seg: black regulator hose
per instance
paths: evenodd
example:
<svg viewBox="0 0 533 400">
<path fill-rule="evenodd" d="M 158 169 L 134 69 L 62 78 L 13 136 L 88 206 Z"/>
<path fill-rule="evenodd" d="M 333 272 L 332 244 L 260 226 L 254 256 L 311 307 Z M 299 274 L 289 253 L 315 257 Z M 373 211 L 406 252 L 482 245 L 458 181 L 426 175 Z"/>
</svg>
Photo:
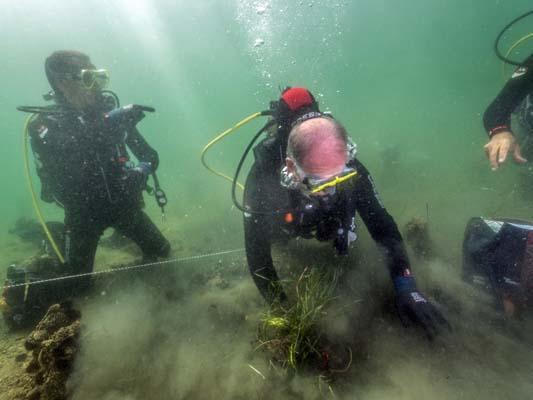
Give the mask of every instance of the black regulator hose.
<svg viewBox="0 0 533 400">
<path fill-rule="evenodd" d="M 261 134 L 264 132 L 277 122 L 274 118 L 265 124 L 254 136 L 247 146 L 238 164 L 234 177 L 232 184 L 232 199 L 234 204 L 236 208 L 243 212 L 255 214 L 266 214 L 245 209 L 238 201 L 236 197 L 236 188 L 239 175 L 243 165 L 247 157 L 249 152 Z M 270 213 L 265 213 L 268 215 Z"/>
<path fill-rule="evenodd" d="M 58 104 L 52 104 L 54 105 L 42 106 L 19 106 L 15 108 L 19 111 L 34 114 L 46 114 L 44 115 L 60 114 L 64 112 L 64 109 Z M 105 100 L 106 97 L 112 99 L 113 103 L 114 103 L 113 108 L 120 108 L 120 101 L 116 93 L 110 90 L 103 90 L 99 93 L 101 93 Z M 53 91 L 44 95 L 46 101 L 54 99 Z"/>
<path fill-rule="evenodd" d="M 104 96 L 109 96 L 114 99 L 115 105 L 114 109 L 115 108 L 119 108 L 120 106 L 120 101 L 118 95 L 114 92 L 110 90 L 102 90 L 101 93 Z"/>
<path fill-rule="evenodd" d="M 261 134 L 277 123 L 277 119 L 272 119 L 265 124 L 255 135 L 247 146 L 238 164 L 232 184 L 232 199 L 235 207 L 244 213 L 255 215 L 267 216 L 280 215 L 289 213 L 292 210 L 283 210 L 261 211 L 251 209 L 247 209 L 242 205 L 238 201 L 236 197 L 236 188 L 239 175 L 243 165 L 250 151 L 257 140 Z"/>
<path fill-rule="evenodd" d="M 533 10 L 525 13 L 521 15 L 514 19 L 503 28 L 498 35 L 494 43 L 494 50 L 497 57 L 505 63 L 517 66 L 522 66 L 523 62 L 514 61 L 509 59 L 502 54 L 499 49 L 499 43 L 502 37 L 507 30 L 516 23 L 521 20 L 532 14 L 533 14 Z"/>
<path fill-rule="evenodd" d="M 51 106 L 19 106 L 15 108 L 19 111 L 20 111 L 33 114 L 59 114 L 62 112 L 59 107 L 55 106 L 57 105 L 53 105 Z"/>
<path fill-rule="evenodd" d="M 269 216 L 276 215 L 281 215 L 290 212 L 290 210 L 283 210 L 261 211 L 246 208 L 237 201 L 236 194 L 236 183 L 240 174 L 240 172 L 249 152 L 261 134 L 277 123 L 277 119 L 272 119 L 265 124 L 256 134 L 247 146 L 238 164 L 232 184 L 232 199 L 235 207 L 244 213 L 255 215 Z"/>
</svg>

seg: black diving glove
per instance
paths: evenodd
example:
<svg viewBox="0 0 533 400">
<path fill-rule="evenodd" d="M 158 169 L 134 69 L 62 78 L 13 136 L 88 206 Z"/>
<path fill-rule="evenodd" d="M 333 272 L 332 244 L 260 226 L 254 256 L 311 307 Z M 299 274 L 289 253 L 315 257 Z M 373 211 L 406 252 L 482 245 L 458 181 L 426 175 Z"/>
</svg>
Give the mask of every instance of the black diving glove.
<svg viewBox="0 0 533 400">
<path fill-rule="evenodd" d="M 396 304 L 399 316 L 404 326 L 417 325 L 423 328 L 429 340 L 431 340 L 444 328 L 451 329 L 450 325 L 439 310 L 417 289 L 414 277 L 410 276 L 400 276 L 393 280 L 396 293 Z"/>
<path fill-rule="evenodd" d="M 151 163 L 147 162 L 139 162 L 136 166 L 130 169 L 130 174 L 129 178 L 131 181 L 131 186 L 135 191 L 140 189 L 141 191 L 145 189 L 147 185 L 148 176 L 152 173 L 152 168 Z"/>
<path fill-rule="evenodd" d="M 133 104 L 130 104 L 125 106 L 117 108 L 108 112 L 109 113 L 104 114 L 104 121 L 108 124 L 114 127 L 118 127 L 127 128 L 134 126 L 139 122 L 145 117 L 145 112 L 153 112 L 156 110 L 151 107 Z"/>
</svg>

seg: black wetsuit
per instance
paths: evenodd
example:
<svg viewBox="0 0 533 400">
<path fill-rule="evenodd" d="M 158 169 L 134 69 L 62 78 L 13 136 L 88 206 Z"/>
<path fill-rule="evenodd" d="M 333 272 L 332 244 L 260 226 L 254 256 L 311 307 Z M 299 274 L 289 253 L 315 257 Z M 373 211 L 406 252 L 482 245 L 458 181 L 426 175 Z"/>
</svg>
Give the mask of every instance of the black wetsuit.
<svg viewBox="0 0 533 400">
<path fill-rule="evenodd" d="M 348 164 L 357 170 L 358 174 L 354 183 L 345 187 L 332 203 L 320 206 L 316 201 L 310 201 L 298 191 L 285 188 L 280 183 L 280 172 L 284 158 L 285 140 L 282 145 L 274 138 L 266 139 L 255 148 L 256 160 L 247 178 L 245 189 L 245 206 L 254 211 L 270 212 L 277 210 L 291 210 L 291 218 L 287 219 L 286 214 L 270 215 L 245 214 L 244 221 L 246 250 L 249 268 L 256 285 L 267 301 L 273 301 L 281 292 L 277 284 L 278 278 L 271 258 L 271 243 L 279 237 L 313 237 L 319 240 L 332 240 L 340 254 L 346 252 L 348 247 L 347 236 L 355 231 L 355 216 L 356 212 L 361 216 L 374 240 L 385 248 L 388 258 L 388 265 L 392 278 L 403 275 L 409 267 L 409 262 L 402 238 L 392 217 L 383 206 L 376 192 L 373 180 L 364 166 L 355 159 Z"/>
<path fill-rule="evenodd" d="M 89 114 L 83 114 L 64 108 L 60 114 L 42 114 L 34 120 L 28 128 L 41 185 L 41 196 L 44 201 L 58 203 L 64 208 L 66 236 L 64 248 L 64 256 L 71 273 L 91 272 L 99 239 L 106 228 L 112 227 L 134 241 L 141 249 L 145 258 L 167 257 L 171 246 L 147 215 L 143 211 L 142 191 L 146 186 L 146 176 L 131 166 L 128 147 L 139 161 L 150 162 L 154 171 L 158 166 L 159 160 L 157 152 L 148 145 L 135 126 L 111 125 L 104 120 L 105 107 L 101 107 Z"/>
<path fill-rule="evenodd" d="M 511 131 L 511 115 L 528 96 L 533 97 L 533 56 L 530 56 L 526 61 L 523 66 L 518 68 L 494 100 L 485 111 L 483 119 L 484 126 L 489 136 L 504 131 Z M 531 118 L 531 124 L 533 127 L 533 115 L 524 117 Z M 533 113 L 533 108 L 525 112 Z"/>
</svg>

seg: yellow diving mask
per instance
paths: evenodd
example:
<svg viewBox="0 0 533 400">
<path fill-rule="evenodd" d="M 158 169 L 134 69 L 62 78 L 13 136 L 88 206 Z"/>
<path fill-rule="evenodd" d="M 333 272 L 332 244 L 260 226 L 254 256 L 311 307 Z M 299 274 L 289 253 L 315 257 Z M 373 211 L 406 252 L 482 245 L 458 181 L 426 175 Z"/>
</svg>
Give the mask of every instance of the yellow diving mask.
<svg viewBox="0 0 533 400">
<path fill-rule="evenodd" d="M 349 181 L 357 176 L 357 171 L 353 168 L 346 166 L 344 168 L 340 173 L 328 178 L 322 178 L 310 176 L 305 174 L 298 165 L 296 165 L 297 171 L 300 176 L 303 177 L 302 184 L 306 187 L 310 194 L 315 195 L 324 192 L 324 194 L 332 195 L 335 194 L 337 186 L 342 183 Z"/>
</svg>

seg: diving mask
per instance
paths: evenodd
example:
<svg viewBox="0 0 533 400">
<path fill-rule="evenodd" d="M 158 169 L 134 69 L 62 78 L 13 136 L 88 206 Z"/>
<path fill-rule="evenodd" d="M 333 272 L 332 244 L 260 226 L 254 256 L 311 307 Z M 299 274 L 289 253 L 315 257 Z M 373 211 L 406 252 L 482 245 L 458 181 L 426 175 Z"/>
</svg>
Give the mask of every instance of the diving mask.
<svg viewBox="0 0 533 400">
<path fill-rule="evenodd" d="M 336 193 L 336 187 L 340 184 L 348 181 L 353 178 L 357 176 L 357 171 L 353 168 L 345 166 L 341 172 L 331 177 L 325 178 L 321 178 L 310 176 L 300 175 L 303 176 L 302 184 L 306 186 L 310 193 L 315 195 L 323 192 L 329 195 Z M 300 174 L 300 171 L 297 172 Z"/>
<path fill-rule="evenodd" d="M 56 74 L 61 78 L 66 79 L 80 81 L 83 87 L 87 89 L 92 89 L 96 87 L 99 89 L 103 89 L 108 86 L 109 80 L 109 75 L 107 69 L 81 69 L 80 73 L 65 72 Z"/>
<path fill-rule="evenodd" d="M 285 166 L 281 172 L 281 185 L 290 189 L 298 189 L 308 195 L 335 195 L 338 185 L 349 181 L 357 176 L 357 171 L 353 168 L 346 166 L 343 169 L 340 173 L 327 178 L 323 178 L 307 175 L 296 163 L 296 174 L 290 173 Z"/>
<path fill-rule="evenodd" d="M 80 72 L 79 78 L 84 87 L 91 89 L 96 85 L 99 89 L 103 89 L 108 86 L 109 80 L 109 75 L 107 69 L 82 69 Z"/>
</svg>

